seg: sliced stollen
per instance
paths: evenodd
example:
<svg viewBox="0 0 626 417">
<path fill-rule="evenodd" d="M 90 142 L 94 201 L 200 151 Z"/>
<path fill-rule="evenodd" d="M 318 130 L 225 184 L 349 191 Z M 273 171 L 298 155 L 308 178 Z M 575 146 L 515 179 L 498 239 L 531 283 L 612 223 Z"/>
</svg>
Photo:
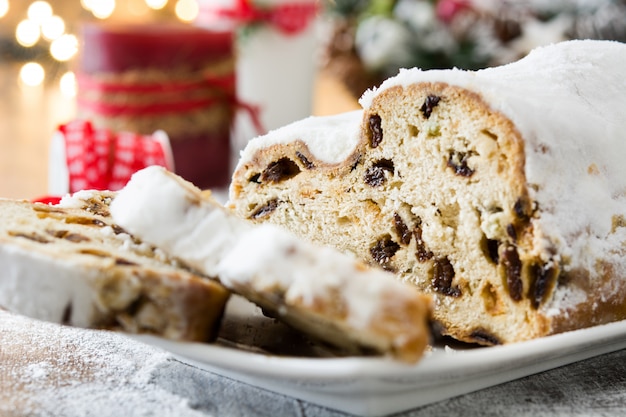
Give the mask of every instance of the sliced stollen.
<svg viewBox="0 0 626 417">
<path fill-rule="evenodd" d="M 421 294 L 414 288 L 397 281 L 391 273 L 368 267 L 349 256 L 332 249 L 315 245 L 297 238 L 289 232 L 272 225 L 255 226 L 226 210 L 208 194 L 163 168 L 155 166 L 136 172 L 111 205 L 112 216 L 118 224 L 205 274 L 218 278 L 226 287 L 260 306 L 267 315 L 274 317 L 313 337 L 353 353 L 372 353 L 385 354 L 406 362 L 416 362 L 430 340 L 429 322 L 430 298 Z"/>
<path fill-rule="evenodd" d="M 38 319 L 82 327 L 120 330 L 133 333 L 149 333 L 176 340 L 211 341 L 215 338 L 230 292 L 218 283 L 190 271 L 180 262 L 129 234 L 111 220 L 108 207 L 115 194 L 96 191 L 82 191 L 66 198 L 57 206 L 31 202 L 0 199 L 0 307 Z"/>
<path fill-rule="evenodd" d="M 571 41 L 540 48 L 516 63 L 474 72 L 457 70 L 404 70 L 361 98 L 363 110 L 335 116 L 307 118 L 252 140 L 244 150 L 234 174 L 227 206 L 253 222 L 278 224 L 307 239 L 353 253 L 366 262 L 380 266 L 434 297 L 433 316 L 441 332 L 461 340 L 489 345 L 519 341 L 626 318 L 626 76 L 626 44 L 607 41 Z"/>
</svg>

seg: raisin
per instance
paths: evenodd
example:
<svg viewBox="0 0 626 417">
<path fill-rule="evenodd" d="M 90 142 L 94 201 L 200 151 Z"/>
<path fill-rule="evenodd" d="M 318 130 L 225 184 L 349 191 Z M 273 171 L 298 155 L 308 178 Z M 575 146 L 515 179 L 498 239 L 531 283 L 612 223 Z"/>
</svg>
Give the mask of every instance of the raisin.
<svg viewBox="0 0 626 417">
<path fill-rule="evenodd" d="M 371 115 L 368 120 L 369 124 L 369 128 L 371 133 L 370 140 L 370 147 L 374 148 L 378 147 L 381 142 L 382 142 L 383 138 L 382 121 L 380 116 L 376 115 Z"/>
<path fill-rule="evenodd" d="M 395 230 L 400 239 L 400 243 L 404 245 L 408 245 L 410 243 L 412 236 L 408 227 L 403 221 L 401 217 L 398 213 L 394 213 L 394 224 Z"/>
<path fill-rule="evenodd" d="M 315 165 L 307 159 L 305 155 L 298 151 L 297 150 L 296 155 L 301 162 L 307 169 L 311 169 L 315 168 Z"/>
<path fill-rule="evenodd" d="M 114 233 L 114 234 L 118 235 L 119 234 L 128 234 L 128 232 L 120 226 L 115 224 L 114 223 L 111 227 Z"/>
<path fill-rule="evenodd" d="M 468 167 L 467 161 L 469 157 L 468 153 L 463 152 L 451 151 L 450 150 L 449 157 L 447 162 L 447 166 L 453 169 L 456 175 L 466 177 L 470 177 L 474 174 L 474 170 Z"/>
<path fill-rule="evenodd" d="M 76 243 L 90 241 L 91 239 L 85 236 L 81 235 L 77 233 L 67 233 L 63 238 L 63 239 Z"/>
<path fill-rule="evenodd" d="M 34 232 L 28 233 L 19 232 L 15 232 L 9 231 L 8 233 L 10 236 L 23 238 L 40 243 L 46 244 L 51 242 L 48 239 Z"/>
<path fill-rule="evenodd" d="M 266 216 L 270 214 L 277 208 L 279 203 L 277 199 L 274 199 L 269 201 L 264 205 L 255 210 L 250 216 L 251 219 L 258 219 Z"/>
<path fill-rule="evenodd" d="M 292 178 L 300 173 L 300 169 L 296 163 L 290 159 L 285 157 L 273 162 L 268 165 L 261 175 L 261 180 L 264 182 L 277 183 Z"/>
<path fill-rule="evenodd" d="M 401 246 L 388 237 L 380 240 L 376 242 L 375 246 L 370 249 L 370 253 L 372 257 L 378 264 L 383 265 L 387 264 L 390 260 L 393 257 L 400 247 Z"/>
<path fill-rule="evenodd" d="M 456 286 L 452 287 L 452 282 L 455 276 L 455 272 L 453 266 L 447 257 L 442 258 L 438 258 L 434 260 L 433 268 L 432 285 L 435 291 L 448 296 L 457 297 L 461 296 L 461 290 Z"/>
<path fill-rule="evenodd" d="M 76 243 L 86 241 L 90 241 L 91 239 L 87 237 L 77 233 L 73 233 L 66 230 L 55 230 L 49 229 L 45 232 L 56 238 L 63 239 Z"/>
<path fill-rule="evenodd" d="M 521 278 L 522 264 L 520 260 L 519 255 L 515 247 L 509 245 L 502 250 L 502 254 L 499 256 L 503 267 L 509 294 L 512 300 L 519 301 L 522 299 L 523 285 Z"/>
<path fill-rule="evenodd" d="M 127 266 L 133 266 L 137 265 L 136 263 L 120 257 L 116 257 L 118 258 L 115 258 L 115 263 L 116 265 Z"/>
<path fill-rule="evenodd" d="M 419 262 L 424 262 L 432 258 L 434 255 L 432 251 L 427 250 L 424 242 L 422 236 L 422 229 L 420 225 L 422 221 L 420 221 L 413 231 L 413 233 L 416 239 L 416 256 Z"/>
<path fill-rule="evenodd" d="M 394 163 L 390 160 L 384 159 L 377 162 L 367 169 L 364 175 L 364 179 L 365 183 L 373 187 L 376 187 L 381 185 L 386 181 L 385 172 L 386 171 L 393 173 L 394 171 Z"/>
<path fill-rule="evenodd" d="M 434 95 L 428 95 L 420 108 L 420 110 L 426 119 L 428 119 L 431 115 L 433 110 L 439 103 L 441 99 L 441 97 Z"/>
<path fill-rule="evenodd" d="M 557 277 L 556 268 L 552 267 L 544 266 L 537 264 L 533 264 L 530 268 L 530 274 L 532 282 L 531 286 L 529 289 L 529 296 L 532 306 L 536 309 L 540 306 L 549 290 L 554 286 Z"/>
<path fill-rule="evenodd" d="M 481 329 L 476 329 L 471 333 L 469 337 L 475 342 L 484 345 L 500 345 L 501 343 L 498 337 L 497 337 L 484 329 L 480 328 Z"/>
<path fill-rule="evenodd" d="M 103 203 L 98 201 L 90 200 L 90 204 L 86 207 L 85 208 L 86 211 L 99 215 L 106 217 L 110 216 L 110 212 L 107 205 Z"/>
</svg>

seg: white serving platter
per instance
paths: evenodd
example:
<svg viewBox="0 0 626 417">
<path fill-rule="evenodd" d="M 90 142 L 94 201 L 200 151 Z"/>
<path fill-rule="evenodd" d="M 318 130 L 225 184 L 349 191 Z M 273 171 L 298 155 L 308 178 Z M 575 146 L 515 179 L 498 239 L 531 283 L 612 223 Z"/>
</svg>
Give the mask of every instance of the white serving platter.
<svg viewBox="0 0 626 417">
<path fill-rule="evenodd" d="M 626 348 L 626 321 L 618 322 L 515 344 L 491 347 L 471 347 L 443 345 L 434 345 L 416 365 L 409 365 L 382 357 L 336 357 L 323 347 L 301 340 L 280 324 L 264 317 L 258 309 L 236 298 L 229 304 L 226 322 L 220 338 L 216 344 L 176 342 L 152 336 L 132 336 L 146 343 L 160 347 L 174 354 L 179 360 L 224 376 L 279 393 L 349 413 L 364 416 L 380 416 L 395 413 L 468 393 L 595 356 Z"/>
</svg>

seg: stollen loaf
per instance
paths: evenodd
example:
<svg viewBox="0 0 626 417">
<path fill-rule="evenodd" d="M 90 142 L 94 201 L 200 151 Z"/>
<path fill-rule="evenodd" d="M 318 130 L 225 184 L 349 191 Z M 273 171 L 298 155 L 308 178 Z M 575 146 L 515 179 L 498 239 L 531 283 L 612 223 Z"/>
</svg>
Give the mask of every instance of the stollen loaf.
<svg viewBox="0 0 626 417">
<path fill-rule="evenodd" d="M 626 44 L 609 41 L 574 40 L 538 48 L 515 63 L 477 71 L 407 69 L 365 93 L 359 100 L 363 110 L 332 116 L 307 118 L 252 140 L 242 152 L 231 183 L 228 207 L 253 223 L 272 223 L 286 228 L 302 238 L 356 255 L 361 260 L 389 271 L 434 298 L 433 318 L 440 333 L 465 341 L 489 345 L 520 341 L 626 318 L 626 76 Z"/>
<path fill-rule="evenodd" d="M 192 271 L 177 259 L 168 256 L 161 250 L 143 242 L 112 221 L 109 212 L 109 204 L 115 197 L 115 193 L 104 191 L 80 191 L 73 195 L 64 197 L 59 206 L 0 198 L 0 307 L 37 319 L 80 327 L 116 330 L 132 333 L 147 333 L 175 340 L 207 342 L 215 339 L 230 292 L 218 283 Z"/>
</svg>

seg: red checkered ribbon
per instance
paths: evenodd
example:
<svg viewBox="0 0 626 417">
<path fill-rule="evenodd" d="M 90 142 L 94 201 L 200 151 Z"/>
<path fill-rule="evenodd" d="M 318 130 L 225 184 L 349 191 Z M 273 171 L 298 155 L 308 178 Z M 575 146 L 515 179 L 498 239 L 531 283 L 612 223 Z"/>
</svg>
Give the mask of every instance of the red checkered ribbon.
<svg viewBox="0 0 626 417">
<path fill-rule="evenodd" d="M 305 30 L 315 17 L 320 9 L 319 1 L 285 3 L 272 6 L 264 5 L 262 6 L 254 4 L 252 0 L 234 0 L 234 7 L 227 8 L 207 2 L 202 5 L 198 19 L 199 23 L 209 22 L 221 19 L 228 19 L 239 25 L 248 25 L 258 23 L 266 23 L 273 26 L 285 34 L 289 35 L 293 35 Z"/>
<path fill-rule="evenodd" d="M 115 191 L 124 187 L 133 173 L 151 165 L 161 165 L 173 171 L 171 159 L 168 155 L 169 145 L 165 139 L 157 135 L 141 135 L 129 132 L 115 133 L 106 129 L 95 129 L 89 121 L 76 120 L 62 126 L 58 129 L 64 135 L 66 160 L 69 177 L 69 193 L 86 189 L 109 190 Z"/>
</svg>

